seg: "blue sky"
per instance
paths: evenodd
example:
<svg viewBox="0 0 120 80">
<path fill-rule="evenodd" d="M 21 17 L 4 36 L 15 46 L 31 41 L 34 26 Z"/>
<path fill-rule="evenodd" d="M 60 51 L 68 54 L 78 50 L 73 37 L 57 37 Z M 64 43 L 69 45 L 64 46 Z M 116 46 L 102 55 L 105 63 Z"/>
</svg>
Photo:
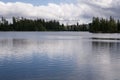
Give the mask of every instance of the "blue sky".
<svg viewBox="0 0 120 80">
<path fill-rule="evenodd" d="M 35 18 L 41 18 L 48 19 L 63 20 L 62 24 L 63 23 L 68 23 L 68 22 L 64 22 L 65 20 L 69 20 L 69 24 L 70 23 L 78 23 L 74 20 L 79 20 L 79 23 L 89 23 L 92 19 L 92 17 L 96 17 L 109 18 L 111 16 L 112 16 L 117 19 L 120 19 L 120 0 L 108 0 L 110 1 L 104 0 L 18 0 L 0 0 L 0 17 L 3 16 L 7 18 L 10 18 L 14 16 L 16 17 L 20 16 L 18 17 Z"/>
<path fill-rule="evenodd" d="M 75 0 L 2 0 L 0 1 L 7 2 L 21 2 L 30 3 L 34 5 L 47 5 L 49 3 L 54 3 L 58 4 L 63 3 L 75 3 L 77 1 Z"/>
</svg>

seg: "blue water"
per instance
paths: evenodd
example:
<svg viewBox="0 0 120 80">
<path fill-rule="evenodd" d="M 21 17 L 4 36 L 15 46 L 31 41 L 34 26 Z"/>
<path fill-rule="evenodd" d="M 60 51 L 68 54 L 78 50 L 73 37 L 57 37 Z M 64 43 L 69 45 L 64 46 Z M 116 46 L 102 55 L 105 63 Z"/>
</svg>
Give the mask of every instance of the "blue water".
<svg viewBox="0 0 120 80">
<path fill-rule="evenodd" d="M 118 40 L 92 39 L 92 37 L 107 38 L 120 38 L 119 34 L 93 34 L 85 32 L 0 32 L 0 80 L 120 80 L 120 41 Z"/>
</svg>

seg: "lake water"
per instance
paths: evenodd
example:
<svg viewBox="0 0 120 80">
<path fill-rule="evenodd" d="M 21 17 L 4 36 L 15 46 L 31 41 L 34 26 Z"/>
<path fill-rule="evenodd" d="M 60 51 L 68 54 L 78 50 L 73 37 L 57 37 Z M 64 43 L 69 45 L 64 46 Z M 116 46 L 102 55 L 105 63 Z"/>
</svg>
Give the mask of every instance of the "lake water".
<svg viewBox="0 0 120 80">
<path fill-rule="evenodd" d="M 120 34 L 93 34 L 86 32 L 0 32 L 0 80 L 120 80 L 120 42 L 119 37 L 120 39 Z"/>
</svg>

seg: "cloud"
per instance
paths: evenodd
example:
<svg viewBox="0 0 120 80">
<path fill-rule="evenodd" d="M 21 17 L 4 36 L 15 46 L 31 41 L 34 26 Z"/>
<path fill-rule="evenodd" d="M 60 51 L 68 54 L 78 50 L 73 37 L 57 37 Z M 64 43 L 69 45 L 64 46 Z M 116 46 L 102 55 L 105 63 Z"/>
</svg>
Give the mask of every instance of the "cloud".
<svg viewBox="0 0 120 80">
<path fill-rule="evenodd" d="M 17 2 L 7 2 L 7 3 L 0 1 L 0 16 L 4 16 L 8 18 L 10 18 L 14 16 L 20 17 L 20 16 L 28 18 L 36 18 L 53 19 L 59 20 L 63 23 L 74 23 L 78 22 L 83 23 L 90 22 L 91 18 L 94 16 L 109 18 L 107 17 L 112 16 L 116 18 L 119 18 L 120 14 L 119 15 L 120 7 L 119 9 L 120 5 L 120 1 L 118 0 L 113 0 L 115 1 L 111 0 L 108 1 L 104 0 L 78 0 L 78 3 L 62 3 L 58 4 L 52 3 L 48 3 L 48 5 L 42 5 L 36 6 L 29 3 Z M 71 21 L 68 21 L 69 20 Z"/>
<path fill-rule="evenodd" d="M 84 4 L 88 5 L 92 10 L 90 11 L 92 11 L 94 16 L 102 17 L 107 18 L 110 16 L 112 16 L 119 19 L 120 17 L 119 18 L 120 14 L 119 15 L 120 7 L 119 9 L 120 5 L 120 1 L 118 0 L 108 0 L 110 1 L 104 0 L 88 0 L 82 1 L 84 0 L 78 0 L 79 4 L 81 2 Z"/>
</svg>

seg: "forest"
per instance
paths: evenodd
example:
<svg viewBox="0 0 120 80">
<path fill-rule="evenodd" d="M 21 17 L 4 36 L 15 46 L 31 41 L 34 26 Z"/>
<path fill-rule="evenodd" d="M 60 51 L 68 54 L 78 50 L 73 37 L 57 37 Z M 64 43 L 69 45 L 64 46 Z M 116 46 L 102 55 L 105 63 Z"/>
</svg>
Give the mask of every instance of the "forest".
<svg viewBox="0 0 120 80">
<path fill-rule="evenodd" d="M 77 22 L 77 25 L 69 25 L 65 26 L 64 24 L 60 24 L 59 21 L 53 20 L 46 21 L 43 19 L 34 19 L 36 20 L 31 19 L 27 19 L 22 17 L 20 18 L 13 17 L 12 19 L 12 23 L 8 23 L 10 22 L 7 20 L 3 17 L 2 16 L 0 23 L 0 31 L 88 31 L 85 24 L 79 25 Z"/>
<path fill-rule="evenodd" d="M 120 21 L 118 20 L 113 19 L 115 18 L 110 17 L 109 19 L 105 19 L 97 17 L 93 17 L 92 22 L 88 24 L 79 24 L 79 23 L 72 25 L 68 25 L 60 24 L 59 21 L 55 20 L 52 20 L 46 21 L 43 19 L 29 19 L 21 17 L 17 18 L 19 17 L 13 17 L 11 23 L 6 19 L 3 16 L 0 21 L 0 31 L 88 31 L 92 33 L 119 33 L 120 31 Z"/>
<path fill-rule="evenodd" d="M 118 20 L 116 20 L 110 16 L 110 18 L 109 19 L 105 19 L 96 17 L 93 17 L 92 21 L 89 25 L 89 32 L 96 33 L 120 33 L 120 21 Z"/>
</svg>

